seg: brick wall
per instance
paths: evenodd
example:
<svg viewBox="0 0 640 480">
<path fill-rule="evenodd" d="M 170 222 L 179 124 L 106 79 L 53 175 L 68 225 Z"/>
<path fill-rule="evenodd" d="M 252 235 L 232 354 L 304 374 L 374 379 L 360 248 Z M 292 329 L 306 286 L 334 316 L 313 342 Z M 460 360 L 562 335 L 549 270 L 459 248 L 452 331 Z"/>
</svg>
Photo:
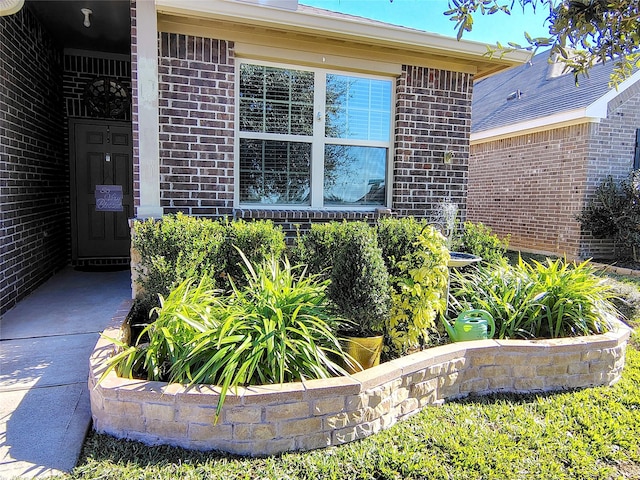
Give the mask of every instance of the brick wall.
<svg viewBox="0 0 640 480">
<path fill-rule="evenodd" d="M 564 254 L 570 257 L 578 257 L 581 252 L 580 225 L 575 216 L 582 211 L 587 173 L 587 162 L 592 125 L 584 124 L 472 145 L 469 167 L 468 220 L 475 222 L 481 222 L 488 226 L 500 237 L 511 235 L 510 246 L 517 249 Z"/>
<path fill-rule="evenodd" d="M 84 118 L 104 118 L 89 110 L 84 100 L 84 95 L 87 85 L 94 80 L 105 77 L 117 80 L 131 93 L 131 65 L 128 59 L 109 57 L 103 54 L 99 54 L 72 52 L 66 52 L 64 56 L 64 74 L 63 85 L 66 111 L 67 117 Z M 128 108 L 118 120 L 130 120 L 130 112 Z"/>
<path fill-rule="evenodd" d="M 608 175 L 619 181 L 627 177 L 633 168 L 633 160 L 635 151 L 636 129 L 640 127 L 640 83 L 636 83 L 609 103 L 608 116 L 599 123 L 594 125 L 589 149 L 587 181 L 585 193 L 585 202 L 592 198 L 597 187 Z M 613 256 L 614 252 L 613 242 L 606 240 L 593 238 L 588 232 L 584 231 L 580 249 L 583 257 L 591 256 L 604 258 Z"/>
<path fill-rule="evenodd" d="M 617 179 L 625 178 L 632 169 L 635 144 L 636 129 L 640 127 L 640 84 L 636 84 L 610 102 L 608 116 L 599 123 L 584 124 L 472 145 L 469 171 L 468 220 L 485 223 L 499 236 L 511 235 L 510 246 L 515 249 L 558 254 L 578 258 L 606 258 L 613 256 L 613 244 L 610 240 L 593 238 L 588 232 L 583 232 L 576 218 L 593 195 L 597 186 L 609 175 Z"/>
<path fill-rule="evenodd" d="M 66 264 L 69 202 L 68 167 L 64 157 L 63 132 L 62 53 L 27 7 L 16 14 L 0 18 L 0 43 L 2 50 L 0 61 L 0 135 L 2 139 L 0 161 L 0 195 L 2 206 L 0 213 L 0 236 L 2 244 L 0 252 L 0 314 L 6 311 Z"/>
<path fill-rule="evenodd" d="M 138 87 L 137 68 L 138 64 L 137 45 L 137 7 L 136 0 L 130 0 L 130 17 L 131 25 L 130 29 L 131 39 L 131 62 L 130 66 L 131 72 L 131 113 L 130 111 L 132 126 L 133 174 L 133 183 L 134 205 L 135 210 L 140 206 L 140 164 L 139 141 L 138 101 L 137 91 Z"/>
<path fill-rule="evenodd" d="M 224 216 L 233 214 L 234 162 L 233 152 L 234 146 L 235 76 L 233 42 L 177 34 L 161 33 L 159 55 L 160 165 L 161 204 L 167 214 L 180 211 L 193 215 Z"/>
<path fill-rule="evenodd" d="M 232 42 L 163 32 L 159 39 L 160 168 L 161 204 L 165 213 L 183 212 L 201 216 L 233 216 L 247 219 L 266 217 L 263 211 L 248 209 L 234 211 L 234 117 L 235 113 L 234 54 Z M 401 215 L 431 216 L 441 201 L 452 201 L 459 204 L 461 216 L 465 215 L 466 188 L 472 75 L 440 70 L 405 66 L 397 84 L 397 90 L 393 200 L 392 212 Z M 380 213 L 356 214 L 352 212 L 314 212 L 284 210 L 268 213 L 269 218 L 281 223 L 290 233 L 297 224 L 306 228 L 314 221 L 378 217 Z M 136 113 L 134 105 L 133 120 L 136 130 Z M 132 33 L 135 39 L 135 12 Z M 450 160 L 445 152 L 452 152 Z M 135 68 L 135 52 L 132 59 Z"/>
<path fill-rule="evenodd" d="M 469 140 L 471 116 L 472 75 L 428 68 L 409 66 L 403 66 L 403 73 L 397 82 L 396 99 L 395 151 L 393 197 L 392 209 L 402 216 L 411 215 L 422 217 L 430 217 L 442 201 L 458 203 L 460 219 L 465 219 L 467 173 L 469 154 Z M 452 152 L 450 160 L 446 152 Z"/>
</svg>

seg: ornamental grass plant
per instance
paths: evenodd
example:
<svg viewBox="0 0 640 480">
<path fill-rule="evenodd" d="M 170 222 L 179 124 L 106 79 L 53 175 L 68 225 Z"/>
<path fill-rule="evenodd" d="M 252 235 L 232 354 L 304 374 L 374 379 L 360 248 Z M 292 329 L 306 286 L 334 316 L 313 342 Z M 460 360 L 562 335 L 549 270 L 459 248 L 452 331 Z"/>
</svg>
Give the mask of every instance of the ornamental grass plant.
<svg viewBox="0 0 640 480">
<path fill-rule="evenodd" d="M 548 260 L 544 263 L 533 260 L 529 263 L 520 258 L 517 264 L 512 266 L 505 261 L 492 265 L 484 265 L 472 270 L 453 272 L 450 301 L 455 311 L 452 316 L 464 310 L 479 308 L 488 311 L 494 318 L 497 338 L 553 338 L 598 334 L 610 330 L 610 321 L 620 315 L 613 302 L 615 294 L 611 286 L 602 280 L 588 262 L 576 263 L 567 262 L 560 259 Z"/>
<path fill-rule="evenodd" d="M 327 281 L 320 281 L 300 267 L 292 267 L 287 259 L 280 261 L 273 257 L 253 266 L 239 250 L 244 263 L 246 280 L 245 285 L 240 287 L 232 283 L 231 293 L 223 294 L 213 289 L 211 280 L 205 273 L 198 282 L 195 278 L 186 279 L 165 298 L 161 296 L 161 305 L 153 310 L 158 318 L 144 329 L 133 346 L 119 344 L 123 350 L 110 359 L 108 372 L 115 368 L 120 376 L 131 378 L 140 375 L 147 379 L 192 385 L 198 383 L 219 385 L 221 394 L 215 413 L 219 414 L 229 389 L 239 386 L 271 384 L 330 377 L 347 373 L 335 362 L 346 361 L 336 334 L 336 320 L 330 315 L 326 295 Z"/>
</svg>

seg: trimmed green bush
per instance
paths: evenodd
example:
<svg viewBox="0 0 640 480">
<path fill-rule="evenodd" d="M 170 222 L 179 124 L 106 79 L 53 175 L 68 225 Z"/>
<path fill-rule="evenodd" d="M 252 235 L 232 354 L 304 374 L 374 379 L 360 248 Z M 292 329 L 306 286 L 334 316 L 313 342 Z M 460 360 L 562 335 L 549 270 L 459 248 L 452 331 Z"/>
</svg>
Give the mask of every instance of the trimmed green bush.
<svg viewBox="0 0 640 480">
<path fill-rule="evenodd" d="M 298 234 L 296 243 L 292 249 L 292 256 L 296 263 L 301 264 L 306 264 L 312 274 L 319 275 L 325 279 L 330 279 L 334 256 L 341 241 L 341 236 L 344 229 L 344 222 L 330 222 L 324 223 L 312 224 L 310 230 L 302 235 Z"/>
<path fill-rule="evenodd" d="M 198 277 L 208 271 L 215 282 L 226 268 L 226 261 L 224 253 L 224 245 L 227 229 L 224 224 L 213 220 L 192 217 L 179 213 L 175 215 L 168 215 L 157 221 L 152 219 L 135 223 L 132 244 L 141 257 L 138 267 L 140 283 L 145 293 L 138 299 L 146 311 L 158 305 L 158 295 L 167 296 L 172 289 L 189 277 Z"/>
<path fill-rule="evenodd" d="M 364 222 L 344 222 L 336 225 L 338 244 L 334 246 L 333 262 L 328 290 L 328 296 L 336 308 L 336 314 L 348 321 L 344 326 L 344 330 L 355 336 L 369 336 L 382 333 L 385 321 L 389 314 L 390 304 L 390 289 L 389 276 L 383 260 L 374 229 Z"/>
<path fill-rule="evenodd" d="M 147 311 L 158 305 L 158 295 L 166 296 L 174 288 L 186 279 L 192 277 L 200 277 L 206 272 L 220 289 L 226 290 L 230 288 L 229 278 L 233 278 L 242 284 L 245 278 L 239 265 L 241 260 L 234 246 L 244 249 L 248 258 L 255 263 L 271 256 L 280 257 L 285 248 L 284 234 L 279 227 L 275 227 L 271 221 L 244 222 L 240 220 L 229 222 L 225 220 L 214 220 L 206 218 L 196 218 L 179 213 L 163 217 L 160 221 L 150 220 L 135 223 L 132 245 L 140 253 L 140 263 L 138 267 L 141 285 L 145 293 L 138 300 Z"/>
<path fill-rule="evenodd" d="M 487 263 L 496 263 L 501 261 L 505 256 L 508 247 L 509 239 L 509 235 L 502 240 L 496 235 L 492 233 L 490 227 L 480 223 L 465 222 L 462 230 L 460 234 L 460 247 L 463 252 L 479 256 Z"/>
<path fill-rule="evenodd" d="M 244 272 L 244 263 L 239 252 L 243 253 L 252 264 L 258 264 L 265 260 L 273 257 L 280 258 L 284 252 L 286 247 L 284 234 L 279 226 L 275 226 L 271 220 L 261 220 L 248 222 L 241 220 L 236 220 L 226 223 L 227 232 L 224 248 L 226 269 L 225 273 L 237 283 L 243 284 L 246 279 Z M 220 285 L 226 288 L 227 285 Z"/>
</svg>

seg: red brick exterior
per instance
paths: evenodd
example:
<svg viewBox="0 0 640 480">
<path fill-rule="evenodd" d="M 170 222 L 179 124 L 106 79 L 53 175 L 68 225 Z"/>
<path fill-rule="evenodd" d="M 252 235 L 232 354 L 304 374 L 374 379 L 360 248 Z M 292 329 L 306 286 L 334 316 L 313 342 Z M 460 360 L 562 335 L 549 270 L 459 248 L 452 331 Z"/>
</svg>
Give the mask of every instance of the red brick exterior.
<svg viewBox="0 0 640 480">
<path fill-rule="evenodd" d="M 463 220 L 466 214 L 467 174 L 469 155 L 469 144 L 471 103 L 473 76 L 468 74 L 411 66 L 403 66 L 403 72 L 397 83 L 396 104 L 395 147 L 393 196 L 392 209 L 400 216 L 431 217 L 440 202 L 448 201 L 458 204 L 460 216 Z M 446 152 L 451 152 L 452 156 L 449 160 Z"/>
<path fill-rule="evenodd" d="M 130 17 L 131 25 L 130 29 L 131 39 L 131 111 L 132 133 L 133 167 L 133 180 L 134 208 L 140 207 L 140 164 L 139 141 L 138 101 L 137 88 L 138 88 L 137 67 L 138 63 L 137 46 L 137 15 L 136 0 L 130 0 Z"/>
<path fill-rule="evenodd" d="M 67 263 L 67 238 L 69 205 L 68 166 L 64 158 L 63 131 L 62 54 L 28 8 L 23 8 L 19 13 L 0 18 L 0 42 L 1 47 L 0 77 L 0 209 L 0 314 L 5 312 Z"/>
<path fill-rule="evenodd" d="M 84 98 L 85 89 L 90 82 L 100 77 L 106 77 L 117 80 L 130 92 L 131 72 L 130 60 L 121 58 L 111 58 L 107 55 L 101 54 L 69 53 L 65 52 L 64 59 L 64 88 L 65 106 L 67 117 L 80 118 L 100 118 L 94 113 L 88 110 Z M 130 120 L 130 112 L 126 111 L 124 115 L 117 120 Z"/>
<path fill-rule="evenodd" d="M 635 85 L 610 102 L 608 117 L 599 123 L 587 123 L 493 141 L 472 144 L 469 168 L 468 219 L 488 225 L 499 236 L 511 235 L 510 246 L 515 249 L 563 255 L 573 258 L 609 257 L 613 254 L 611 241 L 594 239 L 588 232 L 583 232 L 576 218 L 597 187 L 609 175 L 621 180 L 632 170 L 636 130 L 640 125 L 640 86 Z"/>
<path fill-rule="evenodd" d="M 238 218 L 271 218 L 290 232 L 297 226 L 306 229 L 311 222 L 335 219 L 371 219 L 390 212 L 357 213 L 350 211 L 234 210 L 235 67 L 233 42 L 162 32 L 159 36 L 159 95 L 161 204 L 165 213 L 183 212 L 200 216 L 226 216 Z M 439 203 L 449 200 L 459 204 L 462 217 L 465 209 L 472 75 L 427 68 L 406 66 L 397 82 L 394 173 L 392 212 L 398 215 L 431 216 Z M 133 41 L 132 59 L 135 85 L 135 4 L 132 5 Z M 137 136 L 137 118 L 135 104 L 133 113 L 134 141 Z M 137 182 L 138 164 L 134 143 L 134 176 Z M 139 204 L 139 186 L 136 182 L 136 204 Z M 452 152 L 452 158 L 445 161 L 446 151 Z"/>
<path fill-rule="evenodd" d="M 181 211 L 193 215 L 228 216 L 233 214 L 234 160 L 235 68 L 232 42 L 175 34 L 161 33 L 159 55 L 160 173 L 161 203 L 166 214 Z"/>
</svg>

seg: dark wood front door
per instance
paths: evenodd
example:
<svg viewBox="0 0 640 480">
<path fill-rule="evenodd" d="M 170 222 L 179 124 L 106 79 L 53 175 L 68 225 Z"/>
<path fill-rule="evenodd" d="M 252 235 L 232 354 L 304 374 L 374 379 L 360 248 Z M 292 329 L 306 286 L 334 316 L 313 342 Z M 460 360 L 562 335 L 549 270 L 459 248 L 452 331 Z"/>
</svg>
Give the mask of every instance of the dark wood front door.
<svg viewBox="0 0 640 480">
<path fill-rule="evenodd" d="M 125 258 L 130 256 L 130 234 L 127 220 L 133 216 L 131 124 L 119 122 L 93 121 L 95 122 L 74 122 L 70 123 L 72 158 L 72 169 L 73 217 L 73 252 L 74 260 L 90 259 Z"/>
</svg>

